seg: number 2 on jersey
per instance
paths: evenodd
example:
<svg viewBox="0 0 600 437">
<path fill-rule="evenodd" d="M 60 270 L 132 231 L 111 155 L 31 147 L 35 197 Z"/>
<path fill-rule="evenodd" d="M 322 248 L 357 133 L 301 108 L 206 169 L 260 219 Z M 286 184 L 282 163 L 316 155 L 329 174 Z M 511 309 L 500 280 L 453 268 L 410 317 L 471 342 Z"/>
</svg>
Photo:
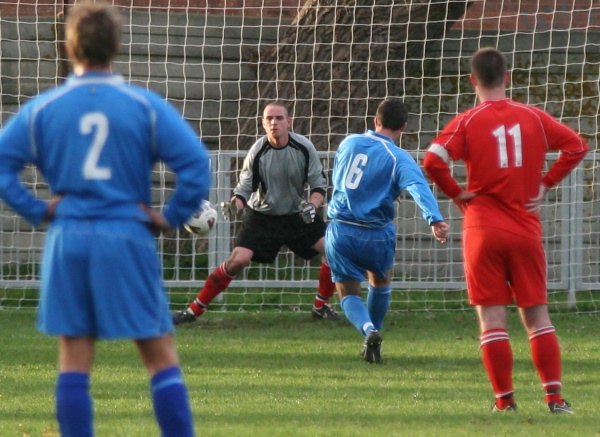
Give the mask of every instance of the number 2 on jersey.
<svg viewBox="0 0 600 437">
<path fill-rule="evenodd" d="M 367 163 L 368 159 L 367 155 L 361 153 L 356 155 L 352 163 L 345 180 L 345 186 L 350 189 L 354 189 L 357 188 L 363 175 L 363 169 Z"/>
<path fill-rule="evenodd" d="M 501 168 L 507 168 L 509 164 L 508 160 L 506 132 L 512 137 L 514 147 L 514 163 L 515 167 L 522 167 L 522 144 L 520 124 L 516 124 L 507 131 L 505 126 L 501 126 L 492 132 L 497 140 L 499 152 L 499 160 Z"/>
<path fill-rule="evenodd" d="M 95 127 L 95 131 L 91 146 L 86 157 L 83 169 L 83 177 L 87 180 L 107 180 L 111 178 L 111 169 L 107 167 L 100 167 L 98 163 L 101 153 L 105 145 L 108 134 L 108 120 L 105 114 L 98 112 L 92 112 L 84 115 L 80 120 L 80 132 L 85 135 L 92 133 Z"/>
</svg>

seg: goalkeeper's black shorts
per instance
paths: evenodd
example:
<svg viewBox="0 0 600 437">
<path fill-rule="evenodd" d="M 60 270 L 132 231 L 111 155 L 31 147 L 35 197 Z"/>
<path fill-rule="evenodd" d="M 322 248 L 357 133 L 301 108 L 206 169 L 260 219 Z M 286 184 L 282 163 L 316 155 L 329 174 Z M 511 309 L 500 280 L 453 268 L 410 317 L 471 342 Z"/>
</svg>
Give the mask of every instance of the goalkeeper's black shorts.
<svg viewBox="0 0 600 437">
<path fill-rule="evenodd" d="M 260 263 L 270 263 L 274 262 L 279 252 L 284 245 L 297 255 L 308 261 L 320 253 L 312 247 L 325 235 L 326 223 L 317 213 L 313 223 L 306 224 L 299 214 L 280 216 L 269 215 L 257 212 L 250 208 L 246 208 L 246 213 L 242 221 L 241 227 L 236 238 L 235 247 L 242 247 L 252 250 L 254 254 L 252 260 Z"/>
</svg>

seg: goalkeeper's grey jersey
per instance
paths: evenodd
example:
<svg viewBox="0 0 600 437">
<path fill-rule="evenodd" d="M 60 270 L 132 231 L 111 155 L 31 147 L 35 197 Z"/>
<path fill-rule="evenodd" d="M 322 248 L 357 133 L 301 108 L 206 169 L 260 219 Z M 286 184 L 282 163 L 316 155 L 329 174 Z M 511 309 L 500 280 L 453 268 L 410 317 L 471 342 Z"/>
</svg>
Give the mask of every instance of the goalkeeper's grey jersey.
<svg viewBox="0 0 600 437">
<path fill-rule="evenodd" d="M 270 215 L 288 215 L 298 213 L 301 209 L 302 202 L 306 201 L 306 187 L 310 186 L 310 193 L 316 191 L 326 195 L 326 180 L 321 162 L 317 154 L 315 147 L 309 139 L 297 133 L 289 132 L 289 141 L 287 145 L 281 148 L 275 148 L 269 142 L 266 135 L 253 144 L 243 164 L 238 183 L 234 190 L 234 195 L 243 197 L 246 201 L 248 206 L 256 211 Z"/>
</svg>

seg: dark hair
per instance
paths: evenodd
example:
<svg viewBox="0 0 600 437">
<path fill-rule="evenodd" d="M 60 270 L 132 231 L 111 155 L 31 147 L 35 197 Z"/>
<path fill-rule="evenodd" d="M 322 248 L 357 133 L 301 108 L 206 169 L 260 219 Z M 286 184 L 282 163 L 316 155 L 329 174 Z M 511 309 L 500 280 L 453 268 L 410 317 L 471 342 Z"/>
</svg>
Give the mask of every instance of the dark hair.
<svg viewBox="0 0 600 437">
<path fill-rule="evenodd" d="M 493 88 L 502 85 L 504 82 L 505 74 L 507 70 L 507 64 L 505 56 L 498 50 L 494 48 L 488 47 L 479 50 L 474 54 L 471 60 L 471 71 L 481 86 L 485 88 Z"/>
<path fill-rule="evenodd" d="M 66 43 L 69 53 L 73 60 L 91 67 L 105 67 L 109 66 L 113 58 L 119 52 L 122 20 L 116 9 L 106 4 L 85 2 L 76 4 L 69 12 L 66 22 Z"/>
<path fill-rule="evenodd" d="M 381 127 L 395 131 L 400 129 L 405 126 L 408 118 L 408 109 L 404 103 L 400 99 L 388 97 L 379 104 L 376 113 L 376 119 Z"/>
</svg>

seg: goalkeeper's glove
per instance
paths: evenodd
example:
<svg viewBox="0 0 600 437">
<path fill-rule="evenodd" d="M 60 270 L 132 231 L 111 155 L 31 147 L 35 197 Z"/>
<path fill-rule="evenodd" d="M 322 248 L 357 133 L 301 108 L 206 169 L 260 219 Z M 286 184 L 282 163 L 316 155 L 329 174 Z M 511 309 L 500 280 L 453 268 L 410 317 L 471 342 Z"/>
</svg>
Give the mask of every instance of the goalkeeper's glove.
<svg viewBox="0 0 600 437">
<path fill-rule="evenodd" d="M 231 221 L 235 219 L 237 215 L 238 212 L 236 198 L 235 196 L 228 202 L 222 202 L 220 206 L 221 206 L 221 211 L 223 216 L 226 221 Z"/>
<path fill-rule="evenodd" d="M 313 223 L 316 215 L 316 208 L 314 204 L 310 203 L 306 203 L 300 212 L 300 215 L 305 223 L 308 224 Z"/>
</svg>

